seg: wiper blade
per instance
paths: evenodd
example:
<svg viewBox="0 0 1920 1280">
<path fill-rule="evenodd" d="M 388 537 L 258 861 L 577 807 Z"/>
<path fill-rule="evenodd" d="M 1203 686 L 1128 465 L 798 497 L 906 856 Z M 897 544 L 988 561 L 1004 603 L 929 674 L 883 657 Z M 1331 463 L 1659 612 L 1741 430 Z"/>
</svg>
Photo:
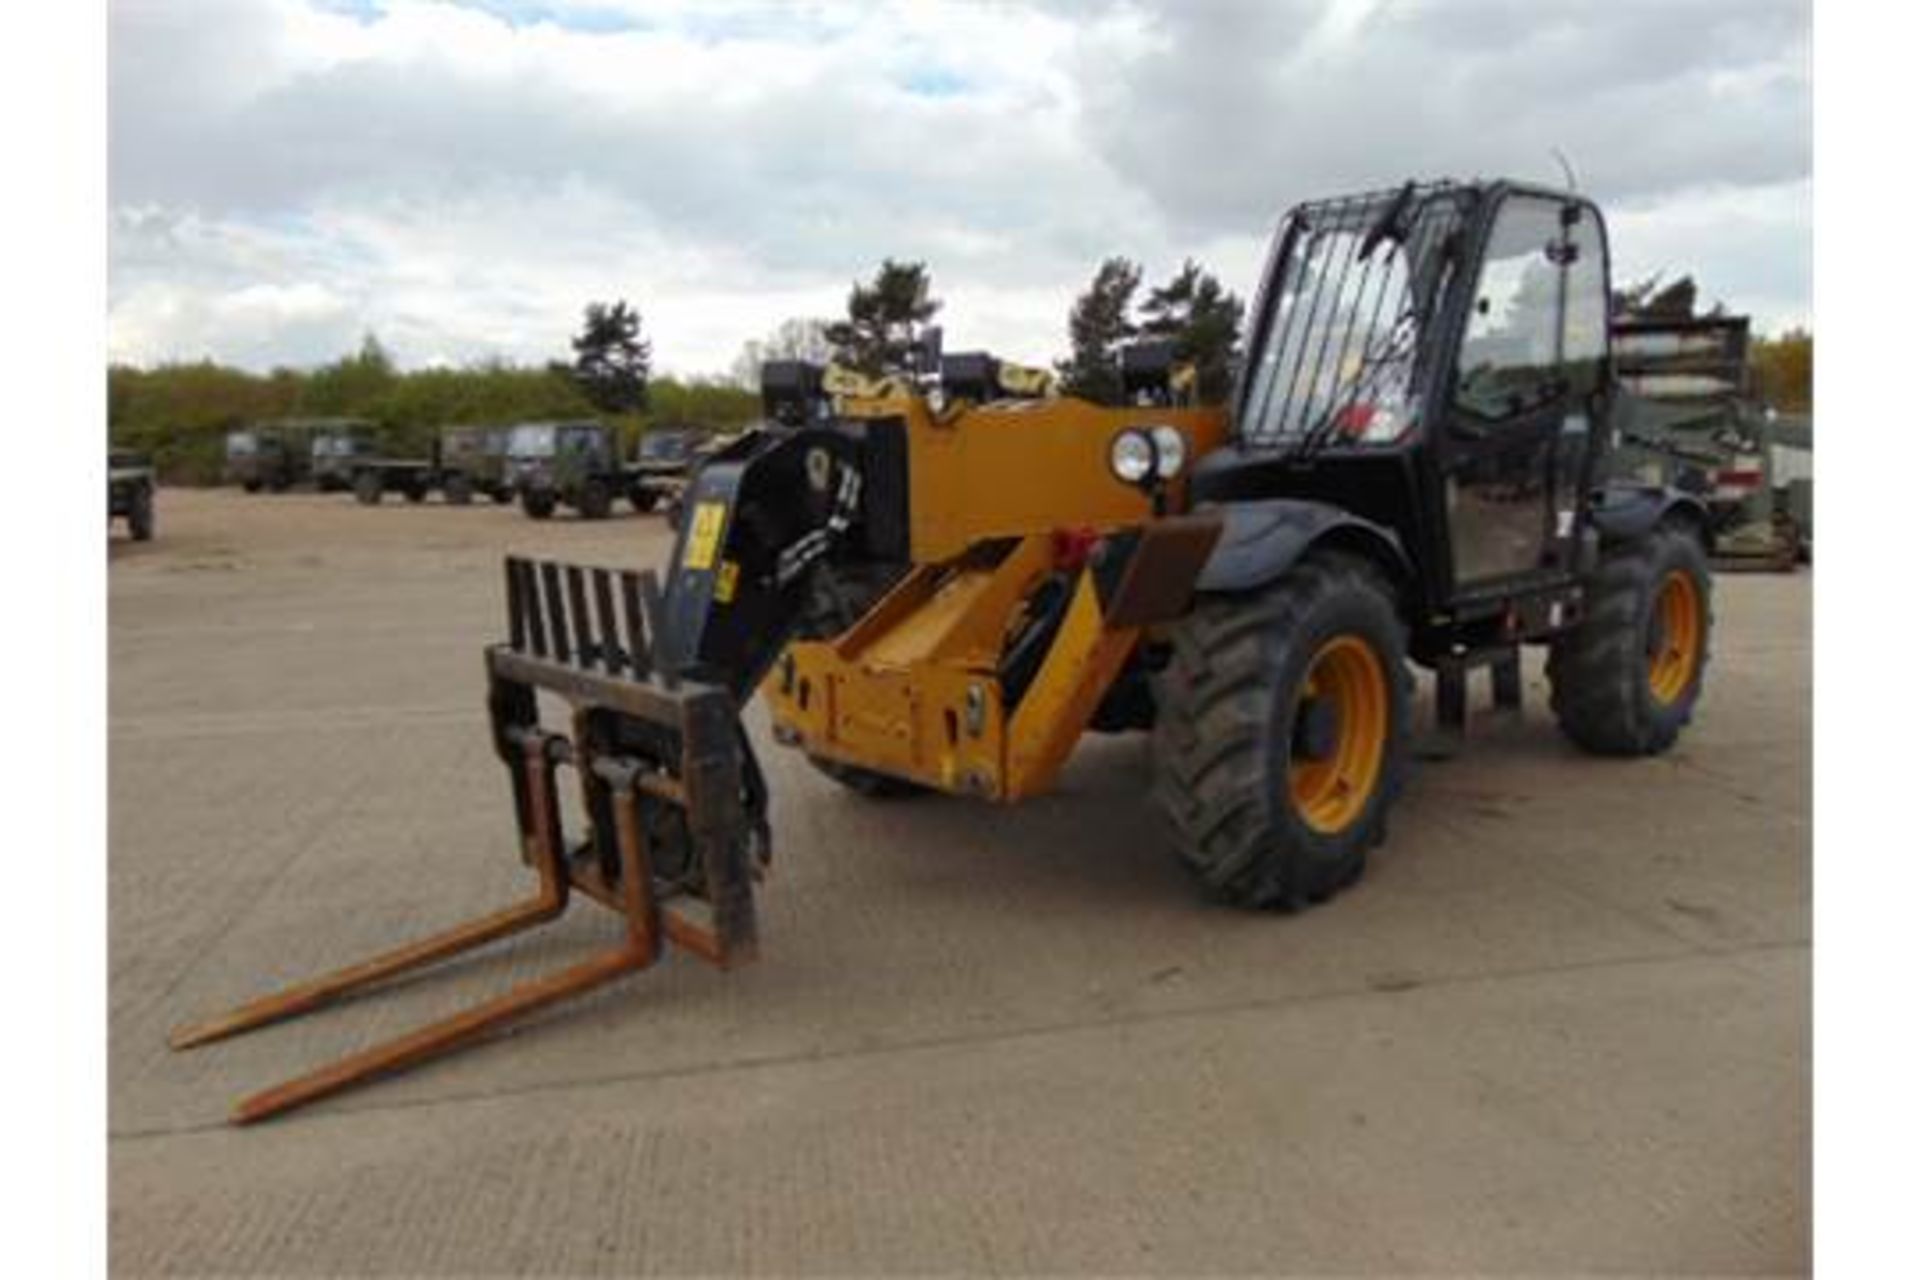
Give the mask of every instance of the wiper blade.
<svg viewBox="0 0 1920 1280">
<path fill-rule="evenodd" d="M 1413 181 L 1408 181 L 1386 207 L 1368 230 L 1358 250 L 1357 259 L 1363 262 L 1368 260 L 1381 241 L 1391 236 L 1397 241 L 1402 240 L 1405 234 L 1399 224 L 1417 189 Z"/>
</svg>

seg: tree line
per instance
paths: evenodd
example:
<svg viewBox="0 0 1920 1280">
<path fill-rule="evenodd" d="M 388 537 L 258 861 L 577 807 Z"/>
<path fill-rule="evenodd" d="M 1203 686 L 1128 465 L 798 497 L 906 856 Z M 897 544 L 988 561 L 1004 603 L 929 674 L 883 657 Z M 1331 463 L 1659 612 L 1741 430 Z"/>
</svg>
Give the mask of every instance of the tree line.
<svg viewBox="0 0 1920 1280">
<path fill-rule="evenodd" d="M 220 475 L 226 432 L 248 423 L 287 417 L 355 417 L 376 423 L 382 448 L 398 454 L 424 455 L 438 426 L 598 416 L 618 424 L 628 440 L 657 425 L 728 431 L 758 418 L 758 374 L 762 361 L 780 358 L 832 361 L 875 375 L 905 370 L 941 307 L 927 264 L 887 258 L 871 279 L 852 284 L 843 318 L 789 318 L 764 338 L 747 342 L 726 376 L 683 379 L 652 374 L 652 348 L 638 310 L 624 300 L 588 304 L 569 359 L 528 366 L 493 360 L 461 367 L 400 370 L 375 335 L 368 334 L 357 351 L 317 368 L 256 374 L 207 361 L 165 364 L 150 369 L 114 364 L 108 370 L 109 431 L 114 444 L 145 450 L 171 482 L 210 482 Z M 1107 405 L 1122 401 L 1119 352 L 1136 338 L 1167 339 L 1177 359 L 1193 364 L 1202 401 L 1225 400 L 1240 356 L 1244 303 L 1191 258 L 1164 282 L 1146 287 L 1141 263 L 1115 255 L 1102 261 L 1065 318 L 1069 353 L 1053 363 L 1062 392 Z M 1757 395 L 1764 402 L 1791 413 L 1811 410 L 1812 334 L 1796 330 L 1751 344 Z M 1656 276 L 1615 293 L 1615 309 L 1653 314 L 1694 314 L 1698 290 L 1689 276 L 1665 285 Z"/>
<path fill-rule="evenodd" d="M 262 375 L 205 360 L 143 368 L 118 363 L 108 368 L 108 433 L 115 444 L 149 453 L 165 479 L 179 483 L 212 483 L 220 477 L 226 432 L 254 423 L 283 418 L 355 417 L 373 422 L 380 449 L 396 456 L 425 456 L 442 425 L 502 425 L 521 421 L 599 417 L 619 425 L 627 444 L 653 426 L 689 426 L 710 430 L 736 429 L 758 416 L 758 395 L 724 379 L 683 379 L 650 375 L 650 346 L 639 334 L 639 316 L 626 303 L 594 304 L 587 308 L 580 335 L 573 340 L 574 359 L 540 366 L 489 360 L 457 368 L 399 369 L 376 336 L 368 334 L 356 352 L 311 370 L 279 368 Z"/>
</svg>

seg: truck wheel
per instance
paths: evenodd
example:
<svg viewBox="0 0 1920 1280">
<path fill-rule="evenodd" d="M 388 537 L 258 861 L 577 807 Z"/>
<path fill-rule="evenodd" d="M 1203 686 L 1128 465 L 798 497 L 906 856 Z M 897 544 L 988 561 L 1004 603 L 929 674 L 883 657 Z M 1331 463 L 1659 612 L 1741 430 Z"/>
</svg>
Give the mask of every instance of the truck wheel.
<svg viewBox="0 0 1920 1280">
<path fill-rule="evenodd" d="M 457 473 L 446 478 L 443 488 L 444 499 L 448 504 L 462 506 L 470 505 L 474 496 L 474 487 L 471 479 L 463 474 Z"/>
<path fill-rule="evenodd" d="M 428 486 L 422 481 L 409 481 L 403 489 L 405 500 L 410 504 L 421 504 L 428 495 Z"/>
<path fill-rule="evenodd" d="M 505 505 L 511 503 L 515 497 L 512 487 L 502 486 L 493 489 L 490 496 L 497 505 Z"/>
<path fill-rule="evenodd" d="M 554 513 L 556 502 L 551 492 L 527 490 L 521 494 L 521 505 L 526 515 L 537 520 L 549 519 Z"/>
<path fill-rule="evenodd" d="M 1311 555 L 1261 592 L 1202 600 L 1172 631 L 1172 655 L 1156 686 L 1157 717 L 1152 739 L 1155 801 L 1170 825 L 1179 856 L 1214 895 L 1239 907 L 1296 909 L 1324 900 L 1359 878 L 1369 849 L 1384 838 L 1387 811 L 1402 782 L 1408 756 L 1410 676 L 1405 663 L 1406 638 L 1391 588 L 1371 564 L 1348 555 Z"/>
<path fill-rule="evenodd" d="M 1712 625 L 1711 576 L 1702 542 L 1687 530 L 1668 523 L 1640 540 L 1609 548 L 1586 587 L 1586 612 L 1578 625 L 1553 642 L 1547 667 L 1553 711 L 1563 732 L 1586 751 L 1610 755 L 1658 754 L 1671 746 L 1690 719 L 1702 687 Z"/>
<path fill-rule="evenodd" d="M 655 490 L 635 486 L 630 492 L 629 496 L 631 504 L 637 513 L 644 514 L 652 512 L 659 503 L 660 494 Z"/>
<path fill-rule="evenodd" d="M 612 512 L 613 495 L 605 483 L 596 479 L 588 479 L 580 488 L 576 505 L 579 514 L 583 519 L 598 520 L 607 518 Z"/>
<path fill-rule="evenodd" d="M 127 516 L 128 530 L 133 541 L 143 542 L 150 541 L 155 533 L 155 517 L 153 493 L 151 489 L 144 489 L 134 497 Z"/>
<path fill-rule="evenodd" d="M 262 482 L 258 479 L 247 479 L 242 482 L 242 487 L 245 492 L 249 494 L 256 494 L 260 492 L 262 488 Z"/>
<path fill-rule="evenodd" d="M 357 501 L 365 505 L 378 505 L 382 500 L 384 488 L 381 477 L 371 472 L 362 472 L 354 481 L 354 494 Z"/>
</svg>

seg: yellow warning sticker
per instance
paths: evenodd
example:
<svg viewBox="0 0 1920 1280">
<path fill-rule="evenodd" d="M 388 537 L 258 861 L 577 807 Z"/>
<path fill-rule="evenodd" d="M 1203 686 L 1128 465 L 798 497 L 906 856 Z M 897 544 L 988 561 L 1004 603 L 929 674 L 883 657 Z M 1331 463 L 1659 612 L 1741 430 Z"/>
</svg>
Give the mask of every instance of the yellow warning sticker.
<svg viewBox="0 0 1920 1280">
<path fill-rule="evenodd" d="M 725 503 L 704 501 L 696 506 L 683 560 L 683 567 L 690 570 L 707 570 L 713 567 L 725 518 Z"/>
<path fill-rule="evenodd" d="M 715 582 L 714 598 L 718 603 L 725 604 L 731 603 L 736 592 L 740 566 L 736 560 L 722 560 Z"/>
</svg>

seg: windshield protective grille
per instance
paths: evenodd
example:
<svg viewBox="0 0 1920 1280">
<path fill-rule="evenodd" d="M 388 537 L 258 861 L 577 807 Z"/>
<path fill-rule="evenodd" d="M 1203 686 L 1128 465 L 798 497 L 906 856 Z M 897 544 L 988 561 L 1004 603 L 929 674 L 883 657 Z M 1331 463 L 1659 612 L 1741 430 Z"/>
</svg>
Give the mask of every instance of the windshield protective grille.
<svg viewBox="0 0 1920 1280">
<path fill-rule="evenodd" d="M 1242 440 L 1249 445 L 1294 447 L 1315 439 L 1354 444 L 1386 444 L 1404 437 L 1412 428 L 1420 337 L 1437 297 L 1446 258 L 1444 248 L 1462 222 L 1461 199 L 1447 187 L 1413 187 L 1296 207 L 1282 226 L 1280 259 L 1270 270 L 1258 313 L 1260 321 L 1241 397 L 1239 420 Z"/>
</svg>

